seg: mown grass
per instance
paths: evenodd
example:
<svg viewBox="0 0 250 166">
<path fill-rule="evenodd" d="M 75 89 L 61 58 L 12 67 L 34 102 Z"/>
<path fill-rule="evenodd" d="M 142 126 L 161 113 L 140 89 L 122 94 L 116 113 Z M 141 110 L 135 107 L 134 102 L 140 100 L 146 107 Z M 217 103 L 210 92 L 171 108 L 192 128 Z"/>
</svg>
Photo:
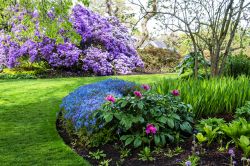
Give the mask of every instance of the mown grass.
<svg viewBox="0 0 250 166">
<path fill-rule="evenodd" d="M 49 79 L 27 80 L 0 80 L 0 166 L 11 165 L 9 166 L 18 165 L 63 165 L 88 165 L 88 163 L 76 154 L 67 146 L 64 143 L 56 131 L 55 121 L 56 123 L 56 115 L 59 110 L 59 106 L 63 97 L 78 87 L 87 84 L 99 81 L 108 78 L 106 77 L 85 77 L 83 78 L 67 78 Z M 149 83 L 160 80 L 164 77 L 176 77 L 176 75 L 150 75 L 128 76 L 121 76 L 119 78 L 140 83 Z"/>
</svg>

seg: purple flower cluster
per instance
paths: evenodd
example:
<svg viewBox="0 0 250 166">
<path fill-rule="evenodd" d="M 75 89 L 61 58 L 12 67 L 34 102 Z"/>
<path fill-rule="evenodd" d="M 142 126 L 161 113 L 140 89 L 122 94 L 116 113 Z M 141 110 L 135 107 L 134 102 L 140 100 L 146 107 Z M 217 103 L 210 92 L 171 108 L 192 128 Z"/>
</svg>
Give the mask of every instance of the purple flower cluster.
<svg viewBox="0 0 250 166">
<path fill-rule="evenodd" d="M 41 61 L 45 61 L 53 68 L 68 68 L 75 67 L 86 72 L 91 72 L 97 75 L 111 75 L 116 73 L 121 74 L 127 74 L 138 67 L 143 67 L 143 63 L 138 56 L 134 47 L 133 42 L 126 28 L 114 17 L 106 18 L 99 15 L 80 5 L 75 6 L 71 15 L 70 20 L 75 30 L 81 37 L 81 43 L 79 40 L 79 46 L 74 45 L 65 34 L 69 31 L 61 27 L 58 31 L 58 35 L 60 35 L 64 41 L 64 43 L 59 43 L 54 39 L 48 37 L 46 31 L 50 30 L 40 26 L 40 16 L 38 10 L 28 11 L 17 5 L 9 9 L 14 14 L 10 20 L 11 32 L 9 37 L 7 32 L 0 33 L 0 66 L 5 66 L 12 68 L 19 65 L 19 59 L 24 56 L 29 58 L 30 62 Z M 23 32 L 30 28 L 23 24 L 24 18 L 29 18 L 33 24 L 33 35 L 27 36 L 23 35 Z M 57 20 L 56 14 L 54 8 L 51 8 L 47 13 L 48 18 L 52 21 L 58 21 L 59 25 L 62 21 L 59 16 Z"/>
<path fill-rule="evenodd" d="M 107 52 L 103 52 L 99 49 L 94 47 L 89 47 L 88 49 L 83 52 L 85 52 L 85 56 L 83 60 L 83 70 L 86 71 L 90 71 L 98 75 L 108 75 L 112 74 L 112 66 L 109 61 L 109 53 Z"/>
<path fill-rule="evenodd" d="M 138 67 L 143 67 L 143 63 L 140 58 L 139 58 L 133 45 L 133 42 L 127 30 L 117 19 L 113 17 L 107 18 L 101 16 L 80 5 L 76 5 L 73 9 L 71 20 L 76 30 L 82 37 L 81 45 L 84 49 L 90 47 L 86 52 L 86 57 L 83 61 L 85 66 L 84 67 L 85 70 L 89 70 L 94 72 L 95 74 L 106 75 L 114 74 L 116 72 L 120 74 L 125 74 L 129 73 L 133 70 Z M 104 59 L 101 63 L 99 60 L 103 58 Z M 99 63 L 96 62 L 99 61 Z"/>
<path fill-rule="evenodd" d="M 76 66 L 78 62 L 79 58 L 80 55 L 82 51 L 72 44 L 73 43 L 65 42 L 67 43 L 57 45 L 57 52 L 55 52 L 51 55 L 49 57 L 47 60 L 51 66 L 56 67 L 69 67 Z"/>
<path fill-rule="evenodd" d="M 29 57 L 30 62 L 40 61 L 40 60 L 48 62 L 49 65 L 54 68 L 63 67 L 67 68 L 75 66 L 78 64 L 80 55 L 82 54 L 82 51 L 72 43 L 68 42 L 57 44 L 55 39 L 52 39 L 46 36 L 43 28 L 42 32 L 39 21 L 39 12 L 36 10 L 30 12 L 17 6 L 11 7 L 12 11 L 19 11 L 10 19 L 11 23 L 11 31 L 14 35 L 14 37 L 9 37 L 6 32 L 2 32 L 0 36 L 0 66 L 6 66 L 10 68 L 15 67 L 19 65 L 19 58 L 24 56 Z M 35 28 L 34 32 L 34 36 L 39 39 L 32 38 L 28 38 L 24 36 L 22 36 L 22 32 L 26 30 L 26 27 L 22 24 L 22 20 L 23 20 L 25 16 L 31 18 L 31 22 L 33 22 Z M 53 8 L 49 11 L 48 16 L 52 19 L 55 17 Z"/>
</svg>

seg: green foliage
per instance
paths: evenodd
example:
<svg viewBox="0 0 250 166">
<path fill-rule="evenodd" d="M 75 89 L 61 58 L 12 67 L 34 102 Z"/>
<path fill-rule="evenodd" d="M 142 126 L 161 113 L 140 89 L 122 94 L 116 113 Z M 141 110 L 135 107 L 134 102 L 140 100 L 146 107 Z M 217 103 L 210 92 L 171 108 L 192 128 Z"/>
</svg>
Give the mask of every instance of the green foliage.
<svg viewBox="0 0 250 166">
<path fill-rule="evenodd" d="M 237 120 L 235 120 L 228 124 L 223 124 L 225 125 L 220 126 L 221 130 L 229 137 L 233 140 L 237 147 L 239 144 L 239 138 L 243 135 L 249 137 L 250 135 L 250 123 L 245 120 L 245 119 L 240 118 Z"/>
<path fill-rule="evenodd" d="M 179 141 L 179 133 L 183 138 L 183 134 L 192 134 L 192 125 L 193 119 L 191 111 L 191 106 L 183 103 L 176 97 L 171 94 L 165 95 L 161 95 L 153 93 L 149 91 L 145 91 L 142 98 L 139 98 L 133 95 L 129 95 L 125 97 L 120 98 L 114 103 L 108 102 L 102 106 L 104 107 L 95 113 L 98 118 L 100 123 L 104 123 L 104 128 L 112 128 L 114 133 L 118 133 L 120 139 L 124 144 L 125 146 L 132 145 L 136 148 L 144 144 L 148 144 L 152 142 L 157 146 L 164 145 L 168 142 Z M 156 134 L 152 134 L 147 135 L 145 131 L 147 124 L 153 124 L 157 129 Z"/>
<path fill-rule="evenodd" d="M 205 125 L 205 127 L 203 128 L 205 132 L 205 135 L 208 141 L 208 145 L 210 145 L 215 138 L 216 138 L 218 134 L 218 130 L 221 128 L 217 127 L 214 129 L 211 127 L 213 126 Z"/>
<path fill-rule="evenodd" d="M 250 142 L 249 137 L 245 137 L 247 136 L 242 135 L 239 140 L 239 145 L 243 151 L 244 152 L 244 156 L 247 157 L 249 157 L 250 153 Z"/>
<path fill-rule="evenodd" d="M 39 78 L 39 76 L 47 70 L 46 65 L 41 63 L 32 63 L 34 64 L 27 63 L 23 63 L 20 67 L 12 69 L 6 69 L 8 68 L 3 69 L 2 73 L 0 73 L 0 79 L 34 79 Z"/>
<path fill-rule="evenodd" d="M 0 79 L 35 79 L 38 78 L 34 75 L 30 74 L 22 74 L 20 73 L 12 75 L 14 74 L 12 74 L 0 73 Z"/>
<path fill-rule="evenodd" d="M 176 147 L 176 148 L 172 150 L 169 148 L 168 148 L 167 152 L 164 153 L 164 156 L 172 158 L 171 157 L 178 155 L 183 152 L 183 151 L 182 147 Z"/>
<path fill-rule="evenodd" d="M 82 2 L 85 6 L 89 6 L 90 4 L 90 0 L 78 0 L 78 2 Z"/>
<path fill-rule="evenodd" d="M 199 132 L 204 132 L 204 129 L 205 125 L 211 126 L 214 130 L 216 127 L 223 125 L 224 123 L 225 125 L 225 120 L 221 118 L 209 118 L 207 119 L 203 119 L 199 121 L 200 122 L 196 124 L 196 130 L 197 128 Z"/>
<path fill-rule="evenodd" d="M 200 120 L 196 127 L 200 133 L 197 134 L 196 137 L 200 143 L 207 141 L 207 144 L 210 145 L 214 140 L 214 139 L 218 137 L 218 136 L 223 134 L 220 130 L 220 126 L 225 125 L 225 121 L 223 119 L 219 118 L 207 118 L 209 119 L 204 119 Z"/>
<path fill-rule="evenodd" d="M 89 135 L 86 129 L 85 128 L 81 128 L 80 130 L 76 132 L 76 135 L 80 138 L 80 142 L 84 144 L 87 147 L 96 147 L 100 145 L 105 144 L 110 141 L 115 139 L 115 137 L 112 132 L 112 129 L 99 129 L 98 132 L 92 133 L 93 134 Z M 76 131 L 74 129 L 72 130 L 68 129 L 68 131 L 72 131 L 72 132 Z M 72 124 L 71 122 L 68 123 Z"/>
<path fill-rule="evenodd" d="M 192 79 L 186 80 L 182 80 L 166 79 L 162 81 L 155 84 L 154 90 L 160 94 L 166 94 L 172 89 L 176 89 L 180 90 L 181 95 L 180 95 L 183 102 L 191 104 L 196 117 L 213 116 L 219 114 L 230 114 L 234 113 L 236 109 L 244 105 L 246 101 L 250 100 L 250 83 L 249 78 L 245 77 L 240 77 L 236 79 L 230 78 L 224 77 L 226 78 L 215 78 L 207 80 L 196 80 Z"/>
<path fill-rule="evenodd" d="M 247 101 L 245 105 L 239 108 L 238 107 L 235 113 L 235 117 L 238 118 L 244 118 L 248 121 L 250 121 L 250 101 Z"/>
<path fill-rule="evenodd" d="M 192 75 L 194 75 L 195 59 L 195 54 L 196 53 L 192 52 L 190 53 L 184 57 L 184 58 L 181 63 L 177 66 L 177 68 L 179 71 L 179 75 L 183 74 L 188 71 L 191 70 L 192 72 L 193 70 Z M 200 69 L 202 69 L 206 68 L 205 69 L 210 66 L 210 64 L 204 57 L 201 53 L 197 53 L 197 55 L 196 55 L 198 60 L 199 68 Z"/>
<path fill-rule="evenodd" d="M 225 69 L 225 75 L 232 76 L 236 78 L 237 77 L 241 75 L 245 75 L 249 76 L 250 74 L 250 57 L 242 53 L 239 54 L 234 56 L 230 56 L 228 59 Z"/>
<path fill-rule="evenodd" d="M 96 160 L 99 160 L 105 157 L 106 157 L 106 155 L 103 151 L 98 149 L 96 152 L 89 152 L 90 157 Z"/>
<path fill-rule="evenodd" d="M 108 160 L 104 160 L 99 163 L 99 166 L 109 166 L 109 163 L 113 160 L 111 159 L 106 159 Z"/>
<path fill-rule="evenodd" d="M 139 156 L 139 160 L 146 161 L 153 161 L 154 159 L 152 156 L 151 151 L 149 147 L 145 147 L 143 150 L 142 149 L 138 155 Z"/>
<path fill-rule="evenodd" d="M 202 133 L 198 133 L 196 136 L 197 139 L 200 144 L 205 143 L 203 142 L 207 141 L 207 139 Z"/>
<path fill-rule="evenodd" d="M 124 158 L 128 157 L 131 153 L 131 149 L 123 148 L 120 150 L 120 158 L 124 159 Z"/>
<path fill-rule="evenodd" d="M 181 165 L 185 166 L 188 165 L 187 162 L 191 163 L 191 166 L 198 166 L 199 165 L 200 157 L 195 155 L 190 155 L 192 156 L 188 156 L 188 159 L 182 162 Z"/>
<path fill-rule="evenodd" d="M 39 25 L 41 29 L 46 29 L 46 31 L 43 31 L 44 35 L 45 35 L 50 38 L 55 39 L 57 43 L 64 43 L 64 38 L 60 35 L 59 34 L 59 30 L 64 28 L 65 32 L 66 32 L 64 36 L 68 38 L 74 44 L 79 44 L 81 40 L 81 36 L 75 32 L 71 23 L 68 18 L 68 15 L 73 5 L 72 0 L 65 0 L 61 1 L 57 0 L 53 1 L 49 0 L 38 0 L 34 1 L 24 0 L 20 0 L 19 5 L 20 3 L 20 7 L 30 11 L 35 11 L 33 10 L 37 9 L 39 13 Z M 34 36 L 36 23 L 32 19 L 32 17 L 28 16 L 24 16 L 24 18 L 21 23 L 28 28 L 24 31 L 20 31 L 19 37 L 27 38 L 30 39 L 34 39 L 34 41 L 41 41 L 38 37 Z M 14 11 L 12 12 L 7 11 L 7 7 L 11 4 L 16 4 L 15 0 L 10 0 L 13 2 L 7 3 L 3 3 L 6 5 L 4 5 L 2 13 L 4 13 L 6 18 L 7 19 L 16 14 Z M 53 20 L 48 17 L 47 12 L 52 9 L 53 6 L 55 13 L 55 19 L 53 19 Z M 17 36 L 13 33 L 8 34 L 11 35 L 17 42 L 21 42 L 15 37 Z M 84 4 L 89 4 L 88 0 L 80 0 L 78 1 L 83 1 Z M 61 19 L 64 21 L 59 21 L 57 20 Z M 8 27 L 4 28 L 8 30 Z M 1 18 L 0 20 L 0 25 L 1 23 Z"/>
<path fill-rule="evenodd" d="M 138 52 L 144 63 L 144 68 L 146 72 L 174 72 L 174 69 L 179 62 L 180 58 L 180 55 L 177 53 L 164 49 L 163 49 L 151 47 L 140 50 L 142 49 L 139 49 Z"/>
</svg>

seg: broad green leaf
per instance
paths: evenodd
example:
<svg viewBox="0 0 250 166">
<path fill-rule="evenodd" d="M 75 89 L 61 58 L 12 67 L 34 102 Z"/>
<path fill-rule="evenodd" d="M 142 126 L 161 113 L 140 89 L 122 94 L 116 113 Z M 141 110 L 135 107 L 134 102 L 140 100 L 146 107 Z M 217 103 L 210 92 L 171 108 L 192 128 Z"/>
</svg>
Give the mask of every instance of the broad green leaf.
<svg viewBox="0 0 250 166">
<path fill-rule="evenodd" d="M 165 116 L 161 116 L 158 120 L 160 122 L 165 124 L 167 122 L 167 118 Z"/>
<path fill-rule="evenodd" d="M 156 145 L 159 145 L 160 143 L 160 137 L 158 135 L 154 135 L 154 141 Z"/>
<path fill-rule="evenodd" d="M 160 136 L 162 145 L 165 145 L 166 143 L 166 139 L 164 135 L 162 133 Z"/>
<path fill-rule="evenodd" d="M 170 128 L 174 128 L 174 123 L 173 119 L 167 118 L 167 124 Z"/>
<path fill-rule="evenodd" d="M 129 137 L 125 142 L 125 146 L 126 146 L 132 143 L 133 139 L 133 137 Z"/>
<path fill-rule="evenodd" d="M 138 104 L 138 108 L 142 110 L 144 106 L 142 102 L 139 102 Z"/>
<path fill-rule="evenodd" d="M 142 142 L 141 138 L 140 137 L 136 137 L 136 139 L 134 141 L 134 147 L 136 148 L 140 146 L 141 146 Z"/>
<path fill-rule="evenodd" d="M 113 119 L 113 114 L 108 114 L 104 116 L 104 118 L 107 124 L 109 122 Z"/>
<path fill-rule="evenodd" d="M 124 135 L 120 137 L 120 140 L 125 140 L 129 137 L 131 136 L 129 135 Z"/>
<path fill-rule="evenodd" d="M 181 130 L 186 131 L 184 132 L 192 133 L 192 129 L 191 125 L 187 122 L 185 122 L 180 125 Z"/>
<path fill-rule="evenodd" d="M 126 100 L 122 102 L 121 107 L 122 108 L 124 108 L 127 104 L 128 102 Z"/>
</svg>

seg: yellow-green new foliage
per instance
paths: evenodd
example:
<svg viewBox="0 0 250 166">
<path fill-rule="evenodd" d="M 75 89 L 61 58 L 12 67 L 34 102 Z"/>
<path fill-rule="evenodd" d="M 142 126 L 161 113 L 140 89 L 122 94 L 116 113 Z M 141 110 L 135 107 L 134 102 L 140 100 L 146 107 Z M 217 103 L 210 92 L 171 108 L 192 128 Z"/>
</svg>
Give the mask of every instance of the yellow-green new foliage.
<svg viewBox="0 0 250 166">
<path fill-rule="evenodd" d="M 200 80 L 190 79 L 186 80 L 166 79 L 159 82 L 155 84 L 154 88 L 157 92 L 161 94 L 165 94 L 174 89 L 178 89 L 181 94 L 180 96 L 185 103 L 190 103 L 193 107 L 193 111 L 197 117 L 213 115 L 220 114 L 226 114 L 235 112 L 236 108 L 238 108 L 244 105 L 246 101 L 250 100 L 250 78 L 242 76 L 236 79 L 227 77 L 219 78 L 214 78 L 207 80 Z"/>
</svg>

